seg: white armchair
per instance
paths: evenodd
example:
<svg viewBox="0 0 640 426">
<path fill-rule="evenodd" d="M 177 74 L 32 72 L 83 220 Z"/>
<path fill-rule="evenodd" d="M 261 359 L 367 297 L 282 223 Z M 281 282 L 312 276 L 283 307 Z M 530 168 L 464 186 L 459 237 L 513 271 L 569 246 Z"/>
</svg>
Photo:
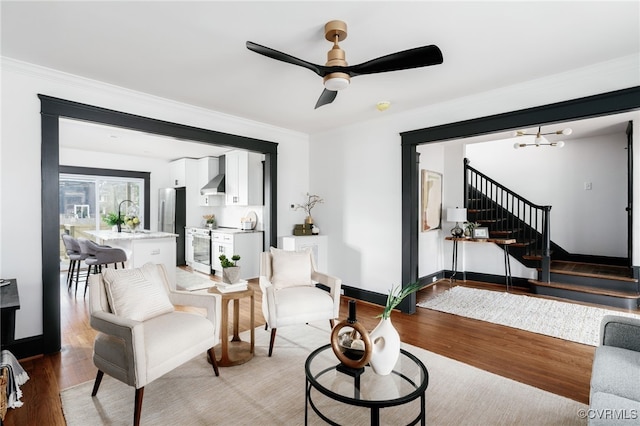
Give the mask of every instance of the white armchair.
<svg viewBox="0 0 640 426">
<path fill-rule="evenodd" d="M 271 335 L 268 356 L 272 355 L 277 328 L 290 325 L 299 324 L 322 320 L 329 320 L 332 328 L 335 319 L 339 317 L 341 286 L 341 279 L 316 271 L 316 265 L 310 250 L 300 251 L 286 251 L 271 247 L 269 252 L 262 252 L 261 257 L 259 284 L 262 291 L 262 310 L 266 323 L 265 328 L 271 327 Z M 320 284 L 327 289 L 319 288 L 316 283 Z"/>
<path fill-rule="evenodd" d="M 94 340 L 93 361 L 98 370 L 91 396 L 96 396 L 104 373 L 135 388 L 134 425 L 139 425 L 144 386 L 200 354 L 207 353 L 216 376 L 220 375 L 213 350 L 219 340 L 221 296 L 212 293 L 200 294 L 170 290 L 164 266 L 149 263 L 138 269 L 105 269 L 102 274 L 90 276 L 90 325 L 99 332 Z M 174 310 L 174 305 L 199 307 L 207 310 L 206 318 L 200 314 Z"/>
</svg>

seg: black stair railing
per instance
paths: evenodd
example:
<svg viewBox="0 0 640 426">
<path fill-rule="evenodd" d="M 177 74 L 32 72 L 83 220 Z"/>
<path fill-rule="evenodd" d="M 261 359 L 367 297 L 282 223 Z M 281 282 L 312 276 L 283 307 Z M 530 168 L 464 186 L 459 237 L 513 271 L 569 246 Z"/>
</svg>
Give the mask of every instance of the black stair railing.
<svg viewBox="0 0 640 426">
<path fill-rule="evenodd" d="M 533 203 L 469 165 L 469 160 L 464 158 L 464 206 L 467 210 L 469 221 L 477 222 L 489 228 L 490 235 L 495 238 L 504 238 L 517 240 L 515 246 L 524 248 L 524 256 L 530 259 L 541 259 L 541 270 L 540 279 L 545 282 L 550 282 L 550 214 L 551 206 L 542 206 Z"/>
</svg>

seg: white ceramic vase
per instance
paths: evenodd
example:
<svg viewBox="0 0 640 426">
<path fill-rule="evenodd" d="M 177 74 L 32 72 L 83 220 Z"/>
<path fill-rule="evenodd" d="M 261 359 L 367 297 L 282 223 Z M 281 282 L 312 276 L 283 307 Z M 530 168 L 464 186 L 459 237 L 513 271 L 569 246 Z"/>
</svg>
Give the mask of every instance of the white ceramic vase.
<svg viewBox="0 0 640 426">
<path fill-rule="evenodd" d="M 379 375 L 387 375 L 391 373 L 400 355 L 400 338 L 397 332 L 390 319 L 381 319 L 379 323 L 370 334 L 370 339 L 372 343 L 372 351 L 369 363 L 375 373 Z"/>
</svg>

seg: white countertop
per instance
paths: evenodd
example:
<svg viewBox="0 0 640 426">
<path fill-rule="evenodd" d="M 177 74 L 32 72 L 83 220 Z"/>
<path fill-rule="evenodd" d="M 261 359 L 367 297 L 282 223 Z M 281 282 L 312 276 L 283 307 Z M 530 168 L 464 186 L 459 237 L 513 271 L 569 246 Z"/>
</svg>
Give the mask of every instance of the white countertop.
<svg viewBox="0 0 640 426">
<path fill-rule="evenodd" d="M 128 232 L 120 232 L 120 233 L 109 230 L 88 230 L 84 233 L 106 241 L 113 240 L 130 240 L 153 239 L 176 237 L 179 235 L 175 234 L 163 232 L 153 232 L 145 230 L 138 231 L 134 233 Z"/>
<path fill-rule="evenodd" d="M 230 234 L 243 233 L 264 232 L 261 230 L 242 230 L 238 228 L 231 228 L 221 227 L 213 229 L 206 228 L 201 226 L 186 226 L 185 229 L 202 229 L 209 230 L 213 233 L 219 233 Z"/>
</svg>

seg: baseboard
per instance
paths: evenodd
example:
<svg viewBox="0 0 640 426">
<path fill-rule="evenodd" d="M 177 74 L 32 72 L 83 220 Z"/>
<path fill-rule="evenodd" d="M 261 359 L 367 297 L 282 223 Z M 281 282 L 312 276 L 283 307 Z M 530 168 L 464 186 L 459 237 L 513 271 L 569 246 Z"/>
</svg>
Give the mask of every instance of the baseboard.
<svg viewBox="0 0 640 426">
<path fill-rule="evenodd" d="M 506 285 L 505 276 L 503 275 L 498 275 L 473 272 L 462 272 L 458 271 L 455 278 L 466 280 L 483 282 L 501 285 Z M 530 288 L 529 278 L 512 277 L 511 282 L 512 286 L 515 287 Z M 453 275 L 453 271 L 447 270 L 444 273 L 445 278 L 451 278 Z"/>
<path fill-rule="evenodd" d="M 18 359 L 22 359 L 44 354 L 43 353 L 44 337 L 45 336 L 41 335 L 15 340 L 9 344 L 2 344 L 0 349 L 9 351 Z"/>
<path fill-rule="evenodd" d="M 368 302 L 382 306 L 385 306 L 388 294 L 383 294 L 342 284 L 343 295 L 348 298 L 352 298 Z M 425 276 L 419 278 L 417 281 L 425 287 L 432 284 L 436 281 L 445 278 L 445 271 L 440 271 L 435 273 Z"/>
<path fill-rule="evenodd" d="M 382 294 L 359 288 L 344 285 L 342 286 L 343 294 L 346 298 L 352 298 L 368 302 L 382 306 L 385 306 L 387 297 L 387 294 Z"/>
</svg>

